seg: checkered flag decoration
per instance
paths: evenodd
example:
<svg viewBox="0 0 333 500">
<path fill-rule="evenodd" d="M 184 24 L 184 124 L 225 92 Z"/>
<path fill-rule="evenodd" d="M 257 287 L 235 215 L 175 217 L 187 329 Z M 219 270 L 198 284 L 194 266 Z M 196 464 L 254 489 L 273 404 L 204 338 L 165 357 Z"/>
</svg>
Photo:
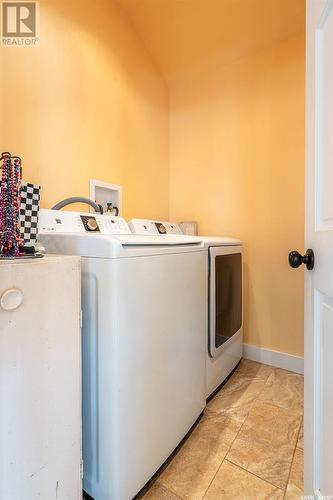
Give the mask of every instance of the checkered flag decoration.
<svg viewBox="0 0 333 500">
<path fill-rule="evenodd" d="M 38 230 L 38 216 L 40 196 L 40 186 L 38 185 L 27 183 L 22 183 L 20 197 L 21 197 L 20 210 L 20 215 L 21 237 L 25 246 L 32 246 L 36 243 Z"/>
</svg>

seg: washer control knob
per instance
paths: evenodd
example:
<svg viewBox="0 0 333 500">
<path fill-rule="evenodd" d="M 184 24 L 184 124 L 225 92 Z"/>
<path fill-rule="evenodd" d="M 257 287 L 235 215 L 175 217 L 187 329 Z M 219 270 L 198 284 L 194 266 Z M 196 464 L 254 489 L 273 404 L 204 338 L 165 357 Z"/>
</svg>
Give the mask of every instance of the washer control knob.
<svg viewBox="0 0 333 500">
<path fill-rule="evenodd" d="M 86 226 L 89 231 L 96 231 L 98 229 L 98 225 L 96 219 L 94 218 L 88 218 L 86 222 Z"/>
<path fill-rule="evenodd" d="M 165 226 L 161 223 L 155 223 L 155 224 L 157 228 L 159 233 L 162 234 L 167 234 L 167 230 Z"/>
<path fill-rule="evenodd" d="M 22 291 L 16 288 L 12 288 L 7 290 L 1 295 L 0 302 L 1 308 L 6 311 L 11 311 L 16 309 L 22 304 L 23 300 L 23 295 Z"/>
</svg>

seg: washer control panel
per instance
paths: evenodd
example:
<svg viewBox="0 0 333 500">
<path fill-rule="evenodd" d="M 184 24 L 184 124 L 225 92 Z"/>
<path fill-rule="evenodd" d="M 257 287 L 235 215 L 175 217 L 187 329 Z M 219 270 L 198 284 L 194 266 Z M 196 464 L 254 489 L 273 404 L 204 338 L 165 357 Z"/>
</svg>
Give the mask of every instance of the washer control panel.
<svg viewBox="0 0 333 500">
<path fill-rule="evenodd" d="M 39 211 L 38 232 L 41 234 L 64 233 L 86 233 L 109 234 L 130 234 L 131 232 L 125 220 L 121 217 L 91 213 L 83 213 L 54 210 L 42 209 Z"/>
<path fill-rule="evenodd" d="M 132 219 L 128 224 L 132 233 L 141 234 L 183 234 L 180 227 L 177 223 L 166 221 L 159 221 L 140 219 Z"/>
</svg>

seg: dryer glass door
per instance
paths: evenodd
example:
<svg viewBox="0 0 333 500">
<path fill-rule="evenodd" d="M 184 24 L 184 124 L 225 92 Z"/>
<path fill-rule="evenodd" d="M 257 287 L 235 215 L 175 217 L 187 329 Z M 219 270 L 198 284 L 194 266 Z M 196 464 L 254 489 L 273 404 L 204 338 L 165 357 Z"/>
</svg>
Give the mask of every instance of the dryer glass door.
<svg viewBox="0 0 333 500">
<path fill-rule="evenodd" d="M 235 334 L 239 331 L 242 325 L 242 260 L 241 247 L 232 246 L 234 247 L 211 247 L 210 250 L 210 322 L 209 330 L 210 338 L 209 346 L 210 354 L 213 357 L 217 354 L 222 345 L 230 339 Z"/>
</svg>

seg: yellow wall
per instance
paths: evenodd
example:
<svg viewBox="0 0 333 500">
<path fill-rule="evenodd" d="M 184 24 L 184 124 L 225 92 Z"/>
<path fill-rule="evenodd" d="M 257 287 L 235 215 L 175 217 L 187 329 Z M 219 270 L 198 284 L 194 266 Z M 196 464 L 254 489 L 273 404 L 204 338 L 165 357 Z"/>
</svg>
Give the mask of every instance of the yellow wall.
<svg viewBox="0 0 333 500">
<path fill-rule="evenodd" d="M 168 92 L 164 82 L 125 15 L 116 3 L 106 0 L 40 0 L 40 48 L 0 48 L 1 81 L 0 90 L 1 121 L 0 130 L 0 148 L 21 155 L 24 161 L 24 179 L 42 184 L 42 205 L 48 207 L 68 196 L 89 195 L 89 179 L 93 178 L 124 185 L 124 216 L 129 218 L 134 216 L 168 218 L 169 184 Z"/>
<path fill-rule="evenodd" d="M 286 40 L 222 68 L 217 58 L 173 80 L 171 86 L 171 146 L 170 150 L 171 174 L 170 214 L 172 220 L 198 220 L 201 235 L 231 235 L 243 239 L 245 249 L 245 312 L 245 342 L 256 345 L 298 355 L 303 355 L 303 276 L 301 270 L 291 271 L 287 263 L 288 252 L 292 249 L 302 249 L 304 220 L 303 209 L 304 149 L 304 90 L 305 54 L 304 35 Z"/>
</svg>

